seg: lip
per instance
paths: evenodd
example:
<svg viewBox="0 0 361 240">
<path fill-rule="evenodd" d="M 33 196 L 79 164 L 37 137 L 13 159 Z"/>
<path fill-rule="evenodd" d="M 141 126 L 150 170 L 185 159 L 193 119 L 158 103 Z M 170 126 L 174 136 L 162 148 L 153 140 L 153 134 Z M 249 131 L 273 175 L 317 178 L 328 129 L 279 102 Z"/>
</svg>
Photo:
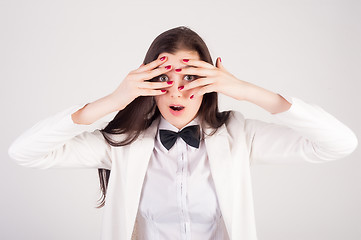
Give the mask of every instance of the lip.
<svg viewBox="0 0 361 240">
<path fill-rule="evenodd" d="M 179 106 L 184 108 L 186 106 L 184 106 L 180 104 L 170 104 L 169 107 L 175 106 Z"/>
<path fill-rule="evenodd" d="M 185 107 L 183 105 L 177 104 L 171 104 L 170 106 L 169 104 L 169 109 L 172 115 L 176 116 L 180 116 L 185 110 Z M 176 111 L 171 108 L 172 106 L 176 106 L 183 107 L 183 109 L 178 111 Z"/>
</svg>

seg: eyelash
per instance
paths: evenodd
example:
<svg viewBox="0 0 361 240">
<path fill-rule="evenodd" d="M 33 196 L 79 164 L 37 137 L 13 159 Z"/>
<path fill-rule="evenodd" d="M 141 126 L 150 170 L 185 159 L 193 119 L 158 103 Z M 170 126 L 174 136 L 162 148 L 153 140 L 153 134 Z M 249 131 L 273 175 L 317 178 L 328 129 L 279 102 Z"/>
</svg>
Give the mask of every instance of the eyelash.
<svg viewBox="0 0 361 240">
<path fill-rule="evenodd" d="M 186 76 L 184 77 L 189 76 L 194 78 L 191 80 L 185 80 L 188 81 L 192 81 L 197 79 L 199 77 L 195 75 L 184 75 Z M 163 81 L 159 79 L 162 77 L 167 77 L 168 79 L 168 76 L 164 74 L 162 75 L 161 75 L 155 78 L 161 82 L 163 82 Z M 164 80 L 167 81 L 169 80 Z"/>
<path fill-rule="evenodd" d="M 194 79 L 190 80 L 185 80 L 188 81 L 192 81 L 197 79 L 198 77 L 195 75 L 185 75 L 185 77 L 188 76 L 192 77 Z"/>
</svg>

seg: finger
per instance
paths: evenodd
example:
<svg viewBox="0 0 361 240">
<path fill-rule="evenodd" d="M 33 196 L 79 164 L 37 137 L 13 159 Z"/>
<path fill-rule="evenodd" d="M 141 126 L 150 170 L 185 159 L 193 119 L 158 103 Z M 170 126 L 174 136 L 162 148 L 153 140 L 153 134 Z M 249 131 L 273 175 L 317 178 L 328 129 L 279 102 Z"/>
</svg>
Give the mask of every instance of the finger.
<svg viewBox="0 0 361 240">
<path fill-rule="evenodd" d="M 165 56 L 163 56 L 151 62 L 140 67 L 135 71 L 137 72 L 142 72 L 151 70 L 159 66 L 168 60 L 169 59 Z"/>
<path fill-rule="evenodd" d="M 180 74 L 187 75 L 196 75 L 202 77 L 213 76 L 217 73 L 213 70 L 215 69 L 196 68 L 197 67 L 188 67 L 184 68 L 176 69 L 175 72 Z"/>
<path fill-rule="evenodd" d="M 214 80 L 210 78 L 201 78 L 196 80 L 195 80 L 187 84 L 185 84 L 184 89 L 183 87 L 182 91 L 193 89 L 198 87 L 202 87 L 207 85 L 215 83 L 214 82 Z"/>
<path fill-rule="evenodd" d="M 161 89 L 170 87 L 175 83 L 172 81 L 168 81 L 170 82 L 141 82 L 137 84 L 138 88 L 147 89 Z"/>
<path fill-rule="evenodd" d="M 224 69 L 224 67 L 220 57 L 218 57 L 216 61 L 216 67 L 222 69 Z"/>
<path fill-rule="evenodd" d="M 146 89 L 142 89 L 139 94 L 139 96 L 156 96 L 165 94 L 168 91 L 164 90 L 158 90 Z"/>
<path fill-rule="evenodd" d="M 199 97 L 207 93 L 216 92 L 216 91 L 213 85 L 211 84 L 212 85 L 208 85 L 201 88 L 197 91 L 193 93 L 193 98 L 191 99 L 198 97 Z"/>
<path fill-rule="evenodd" d="M 138 80 L 142 81 L 146 80 L 150 80 L 155 77 L 159 76 L 168 72 L 172 70 L 172 66 L 171 65 L 167 65 L 169 66 L 161 67 L 157 68 L 149 71 L 143 72 L 138 73 Z"/>
<path fill-rule="evenodd" d="M 210 69 L 214 69 L 215 67 L 211 64 L 207 62 L 201 60 L 191 59 L 183 59 L 180 61 L 185 64 L 191 66 L 203 68 Z"/>
</svg>

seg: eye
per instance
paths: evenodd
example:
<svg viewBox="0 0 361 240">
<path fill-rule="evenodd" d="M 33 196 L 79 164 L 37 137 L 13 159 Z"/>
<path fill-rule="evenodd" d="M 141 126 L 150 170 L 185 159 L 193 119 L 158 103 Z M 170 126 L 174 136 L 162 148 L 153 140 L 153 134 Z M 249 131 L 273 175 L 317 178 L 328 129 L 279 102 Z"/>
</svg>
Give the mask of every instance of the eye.
<svg viewBox="0 0 361 240">
<path fill-rule="evenodd" d="M 185 75 L 184 78 L 184 80 L 188 81 L 192 81 L 197 79 L 198 77 L 194 75 Z"/>
<path fill-rule="evenodd" d="M 169 79 L 167 75 L 162 75 L 158 77 L 158 80 L 162 82 L 168 81 Z"/>
</svg>

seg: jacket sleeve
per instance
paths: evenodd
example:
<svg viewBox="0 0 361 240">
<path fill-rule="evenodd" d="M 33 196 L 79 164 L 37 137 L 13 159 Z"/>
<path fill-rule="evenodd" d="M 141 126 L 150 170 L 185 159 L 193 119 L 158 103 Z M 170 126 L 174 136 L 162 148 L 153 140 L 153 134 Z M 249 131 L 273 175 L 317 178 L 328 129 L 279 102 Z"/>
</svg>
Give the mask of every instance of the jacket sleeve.
<svg viewBox="0 0 361 240">
<path fill-rule="evenodd" d="M 90 125 L 85 125 L 75 124 L 71 118 L 71 114 L 82 108 L 85 104 L 71 107 L 55 115 L 45 119 L 39 122 L 19 136 L 11 145 L 8 151 L 9 156 L 15 160 L 18 164 L 23 166 L 43 169 L 50 168 L 100 168 L 111 169 L 111 148 L 99 130 L 107 125 L 109 118 L 115 114 L 110 114 Z"/>
<path fill-rule="evenodd" d="M 267 123 L 249 119 L 245 120 L 245 127 L 246 139 L 249 150 L 251 164 L 255 164 L 294 163 L 304 161 L 315 163 L 330 161 L 342 158 L 352 153 L 358 145 L 358 141 L 354 133 L 346 126 L 334 117 L 318 106 L 309 104 L 297 98 L 291 98 L 292 105 L 290 109 L 284 112 L 273 115 L 281 124 Z"/>
</svg>

